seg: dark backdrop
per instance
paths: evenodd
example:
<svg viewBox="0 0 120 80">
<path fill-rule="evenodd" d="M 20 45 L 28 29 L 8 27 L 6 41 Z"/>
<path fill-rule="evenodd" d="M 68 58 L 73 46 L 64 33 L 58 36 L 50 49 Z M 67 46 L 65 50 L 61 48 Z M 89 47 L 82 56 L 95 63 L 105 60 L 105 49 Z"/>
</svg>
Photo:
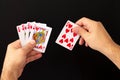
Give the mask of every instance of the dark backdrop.
<svg viewBox="0 0 120 80">
<path fill-rule="evenodd" d="M 26 66 L 24 71 L 22 75 L 19 79 L 22 80 L 108 80 L 109 78 L 112 80 L 120 80 L 120 73 L 116 66 L 107 58 L 103 55 L 100 53 L 89 48 L 83 47 L 85 46 L 79 46 L 77 43 L 73 51 L 70 51 L 62 47 L 55 43 L 55 41 L 60 32 L 63 27 L 63 26 L 68 19 L 74 22 L 78 20 L 80 18 L 85 16 L 86 17 L 99 21 L 101 21 L 104 25 L 106 29 L 116 43 L 120 44 L 120 34 L 119 29 L 120 31 L 119 21 L 120 17 L 118 11 L 119 13 L 120 8 L 118 0 L 0 0 L 0 72 L 2 69 L 2 67 L 5 54 L 7 45 L 11 42 L 17 39 L 18 39 L 17 31 L 16 30 L 16 26 L 22 23 L 25 23 L 29 21 L 33 21 L 47 23 L 47 25 L 53 28 L 49 41 L 46 52 L 44 53 L 42 58 L 31 63 L 30 63 Z"/>
</svg>

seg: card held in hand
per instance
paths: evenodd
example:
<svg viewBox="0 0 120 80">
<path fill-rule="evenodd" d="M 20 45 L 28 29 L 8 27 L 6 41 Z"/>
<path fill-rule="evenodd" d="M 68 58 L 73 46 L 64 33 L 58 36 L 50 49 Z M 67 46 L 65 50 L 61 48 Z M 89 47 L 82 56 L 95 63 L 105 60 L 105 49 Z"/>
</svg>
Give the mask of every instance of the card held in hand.
<svg viewBox="0 0 120 80">
<path fill-rule="evenodd" d="M 80 36 L 75 33 L 72 32 L 72 28 L 75 28 L 73 27 L 78 26 L 69 20 L 65 23 L 65 24 L 58 37 L 56 40 L 56 43 L 68 49 L 69 50 L 73 50 L 74 47 Z"/>
<path fill-rule="evenodd" d="M 36 41 L 36 45 L 33 49 L 42 53 L 46 53 L 45 52 L 49 39 L 52 29 L 52 28 L 47 26 L 46 24 L 42 23 L 30 22 L 28 22 L 17 26 L 16 28 L 17 28 L 18 35 L 21 42 L 22 47 L 23 46 L 27 44 L 30 40 L 35 40 Z"/>
<path fill-rule="evenodd" d="M 52 28 L 45 26 L 47 27 L 37 25 L 35 28 L 35 32 L 33 34 L 33 38 L 36 42 L 36 46 L 35 46 L 34 50 L 36 50 L 40 52 L 43 52 L 44 53 L 46 49 L 48 42 L 52 29 Z"/>
</svg>

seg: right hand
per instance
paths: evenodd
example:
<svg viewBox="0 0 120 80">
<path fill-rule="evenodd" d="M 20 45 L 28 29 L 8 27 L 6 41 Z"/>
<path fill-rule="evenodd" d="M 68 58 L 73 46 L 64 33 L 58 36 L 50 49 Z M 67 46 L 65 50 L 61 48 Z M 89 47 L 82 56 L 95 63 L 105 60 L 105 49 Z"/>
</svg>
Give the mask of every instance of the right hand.
<svg viewBox="0 0 120 80">
<path fill-rule="evenodd" d="M 85 45 L 90 47 L 95 50 L 97 50 L 103 53 L 108 50 L 109 47 L 114 45 L 115 44 L 113 40 L 112 40 L 110 36 L 105 29 L 101 22 L 96 21 L 83 17 L 85 18 L 82 18 L 75 23 L 78 25 L 80 26 L 78 26 L 74 28 L 73 27 L 73 32 L 74 32 L 80 35 L 81 36 L 80 39 L 79 44 L 82 45 L 83 45 L 85 41 Z"/>
</svg>

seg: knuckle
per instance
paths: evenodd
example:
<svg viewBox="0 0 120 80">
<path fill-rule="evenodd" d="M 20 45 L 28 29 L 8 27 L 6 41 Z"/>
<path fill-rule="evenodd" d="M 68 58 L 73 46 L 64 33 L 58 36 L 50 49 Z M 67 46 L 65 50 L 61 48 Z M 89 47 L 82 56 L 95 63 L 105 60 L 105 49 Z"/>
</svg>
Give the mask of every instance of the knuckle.
<svg viewBox="0 0 120 80">
<path fill-rule="evenodd" d="M 103 23 L 101 21 L 97 21 L 97 22 L 99 25 Z"/>
<path fill-rule="evenodd" d="M 96 27 L 100 26 L 102 23 L 100 21 L 96 21 L 95 25 L 96 23 Z"/>
<path fill-rule="evenodd" d="M 86 17 L 82 17 L 82 20 L 86 20 L 87 18 Z"/>
<path fill-rule="evenodd" d="M 13 44 L 8 44 L 7 48 L 8 47 L 9 49 L 12 45 Z"/>
</svg>

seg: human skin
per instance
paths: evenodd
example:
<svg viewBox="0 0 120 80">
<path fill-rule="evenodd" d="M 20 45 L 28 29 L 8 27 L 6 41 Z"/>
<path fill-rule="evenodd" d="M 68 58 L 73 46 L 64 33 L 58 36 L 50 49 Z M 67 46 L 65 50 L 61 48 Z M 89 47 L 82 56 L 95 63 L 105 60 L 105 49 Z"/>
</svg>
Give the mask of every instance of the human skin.
<svg viewBox="0 0 120 80">
<path fill-rule="evenodd" d="M 80 19 L 75 23 L 79 26 L 76 26 L 76 27 L 72 29 L 72 31 L 80 35 L 81 36 L 79 42 L 80 45 L 83 45 L 85 43 L 86 48 L 87 47 L 89 46 L 91 48 L 100 52 L 106 56 L 120 69 L 120 46 L 114 42 L 106 30 L 101 22 L 92 20 L 88 18 L 84 17 Z"/>
<path fill-rule="evenodd" d="M 34 51 L 33 49 L 35 45 L 36 44 L 34 40 L 30 41 L 29 43 L 22 47 L 20 43 L 20 40 L 17 40 L 13 42 L 8 45 L 5 58 L 4 62 L 1 76 L 1 80 L 18 80 L 18 79 L 21 75 L 26 64 L 42 57 L 42 54 L 39 52 Z"/>
</svg>

